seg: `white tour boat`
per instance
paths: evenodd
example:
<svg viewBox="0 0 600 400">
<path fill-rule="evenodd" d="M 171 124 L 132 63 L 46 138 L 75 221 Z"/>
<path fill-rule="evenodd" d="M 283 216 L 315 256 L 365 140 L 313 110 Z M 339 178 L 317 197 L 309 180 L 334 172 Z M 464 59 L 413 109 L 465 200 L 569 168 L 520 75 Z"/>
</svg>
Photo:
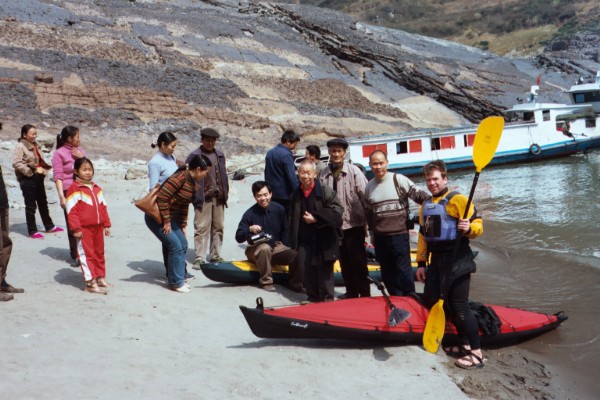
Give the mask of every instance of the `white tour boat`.
<svg viewBox="0 0 600 400">
<path fill-rule="evenodd" d="M 600 147 L 600 71 L 594 81 L 586 84 L 580 80 L 568 90 L 573 104 L 542 103 L 538 102 L 539 79 L 537 85 L 532 86 L 526 102 L 514 105 L 511 109 L 506 111 L 506 123 L 495 155 L 490 164 L 497 165 L 562 157 Z M 449 170 L 472 168 L 472 147 L 477 125 L 465 127 L 435 130 L 424 130 L 393 134 L 384 134 L 350 140 L 349 154 L 353 163 L 362 164 L 371 176 L 368 164 L 369 155 L 376 149 L 386 152 L 389 162 L 388 170 L 408 175 L 421 174 L 423 165 L 430 161 L 440 159 L 445 162 Z"/>
</svg>

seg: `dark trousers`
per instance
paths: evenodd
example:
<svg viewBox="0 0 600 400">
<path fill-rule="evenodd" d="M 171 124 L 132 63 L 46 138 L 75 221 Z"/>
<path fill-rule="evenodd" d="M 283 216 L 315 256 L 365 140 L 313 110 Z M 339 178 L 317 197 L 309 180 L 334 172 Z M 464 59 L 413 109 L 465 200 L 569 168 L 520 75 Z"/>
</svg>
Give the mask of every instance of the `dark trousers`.
<svg viewBox="0 0 600 400">
<path fill-rule="evenodd" d="M 460 335 L 462 344 L 469 344 L 472 350 L 481 348 L 480 342 L 479 329 L 477 321 L 469 305 L 470 280 L 471 274 L 465 274 L 453 280 L 451 283 L 446 296 L 445 309 L 450 316 Z M 428 306 L 432 306 L 440 297 L 440 293 L 446 290 L 446 281 L 442 274 L 448 272 L 447 265 L 439 262 L 434 252 L 432 256 L 431 264 L 427 269 L 424 292 L 423 296 Z"/>
<path fill-rule="evenodd" d="M 343 231 L 343 237 L 340 249 L 340 262 L 342 275 L 346 289 L 346 298 L 359 297 L 370 297 L 370 283 L 368 279 L 368 271 L 366 255 L 364 244 L 365 240 L 365 231 L 364 227 L 355 227 Z"/>
<path fill-rule="evenodd" d="M 408 295 L 415 291 L 415 286 L 411 262 L 409 236 L 408 233 L 393 235 L 381 235 L 375 234 L 374 241 L 376 258 L 380 265 L 382 278 L 384 284 L 390 295 L 401 296 Z"/>
<path fill-rule="evenodd" d="M 77 239 L 73 236 L 73 232 L 69 226 L 67 213 L 66 208 L 66 206 L 63 210 L 65 218 L 68 238 L 70 254 L 71 259 L 75 260 L 78 258 L 78 254 Z M 67 199 L 67 191 L 66 190 L 62 192 Z"/>
<path fill-rule="evenodd" d="M 314 245 L 300 243 L 298 247 L 298 253 L 299 261 L 304 269 L 304 285 L 309 300 L 318 301 L 333 300 L 334 296 L 334 288 L 335 286 L 333 274 L 333 261 L 316 264 L 314 262 Z"/>
<path fill-rule="evenodd" d="M 9 236 L 8 224 L 9 222 L 9 212 L 8 208 L 4 209 L 0 209 L 0 276 L 0 280 L 4 281 L 7 271 L 7 267 L 11 256 L 12 248 L 12 242 Z"/>
<path fill-rule="evenodd" d="M 45 175 L 35 174 L 31 177 L 25 177 L 21 179 L 20 186 L 24 197 L 26 220 L 29 235 L 36 233 L 38 231 L 35 218 L 36 208 L 36 204 L 39 211 L 44 226 L 47 231 L 55 227 L 49 213 L 47 199 L 44 184 Z"/>
</svg>

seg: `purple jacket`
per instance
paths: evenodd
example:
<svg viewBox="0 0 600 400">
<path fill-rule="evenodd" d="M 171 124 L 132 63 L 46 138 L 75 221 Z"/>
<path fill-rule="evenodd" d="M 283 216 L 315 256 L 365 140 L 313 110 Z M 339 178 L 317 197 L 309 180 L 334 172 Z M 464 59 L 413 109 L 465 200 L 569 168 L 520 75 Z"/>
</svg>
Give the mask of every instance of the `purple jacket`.
<svg viewBox="0 0 600 400">
<path fill-rule="evenodd" d="M 74 165 L 75 159 L 72 154 L 71 151 L 73 147 L 69 144 L 65 144 L 55 152 L 52 158 L 52 163 L 54 180 L 62 180 L 63 186 L 63 190 L 66 191 L 69 189 L 73 182 Z M 83 155 L 85 158 L 86 154 L 80 146 L 78 149 Z"/>
</svg>

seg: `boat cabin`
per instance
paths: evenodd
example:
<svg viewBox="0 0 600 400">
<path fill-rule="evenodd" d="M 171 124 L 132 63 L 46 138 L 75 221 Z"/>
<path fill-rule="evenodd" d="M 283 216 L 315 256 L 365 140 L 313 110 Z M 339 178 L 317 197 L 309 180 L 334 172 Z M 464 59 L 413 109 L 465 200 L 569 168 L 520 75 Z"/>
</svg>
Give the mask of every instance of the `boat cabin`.
<svg viewBox="0 0 600 400">
<path fill-rule="evenodd" d="M 589 83 L 585 83 L 580 79 L 577 84 L 571 87 L 569 91 L 573 104 L 589 104 L 595 113 L 600 113 L 600 71 L 598 71 L 594 81 Z"/>
</svg>

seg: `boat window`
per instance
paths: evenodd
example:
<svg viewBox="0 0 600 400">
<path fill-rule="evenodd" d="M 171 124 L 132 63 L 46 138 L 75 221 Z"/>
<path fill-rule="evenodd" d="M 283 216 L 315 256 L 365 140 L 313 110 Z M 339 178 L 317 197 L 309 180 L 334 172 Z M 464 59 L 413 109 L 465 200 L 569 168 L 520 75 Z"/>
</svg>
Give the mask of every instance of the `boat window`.
<svg viewBox="0 0 600 400">
<path fill-rule="evenodd" d="M 475 134 L 466 134 L 468 135 L 463 135 L 463 141 L 464 147 L 472 147 L 474 142 Z"/>
<path fill-rule="evenodd" d="M 432 138 L 431 141 L 431 150 L 437 150 L 450 149 L 455 148 L 455 137 L 453 136 L 444 136 L 446 137 L 436 138 Z"/>
<path fill-rule="evenodd" d="M 379 144 L 362 145 L 362 153 L 364 158 L 368 158 L 375 150 L 380 150 L 387 154 L 388 154 L 387 148 L 387 144 L 383 143 Z"/>
<path fill-rule="evenodd" d="M 545 121 L 549 121 L 550 119 L 550 111 L 548 110 L 543 110 L 543 120 Z"/>
<path fill-rule="evenodd" d="M 413 153 L 418 152 L 422 152 L 422 142 L 419 138 L 419 140 L 413 140 L 409 141 L 410 152 Z"/>
<path fill-rule="evenodd" d="M 408 153 L 408 142 L 404 141 L 405 142 L 400 142 L 396 143 L 396 154 L 404 154 Z"/>
<path fill-rule="evenodd" d="M 600 102 L 600 91 L 589 91 L 591 92 L 587 92 L 575 93 L 573 95 L 573 100 L 576 104 L 592 102 Z"/>
<path fill-rule="evenodd" d="M 526 121 L 533 121 L 534 119 L 534 113 L 532 112 L 524 112 L 523 115 L 523 120 Z"/>
<path fill-rule="evenodd" d="M 594 119 L 587 119 L 585 120 L 586 128 L 591 128 L 596 127 L 596 120 Z"/>
</svg>

